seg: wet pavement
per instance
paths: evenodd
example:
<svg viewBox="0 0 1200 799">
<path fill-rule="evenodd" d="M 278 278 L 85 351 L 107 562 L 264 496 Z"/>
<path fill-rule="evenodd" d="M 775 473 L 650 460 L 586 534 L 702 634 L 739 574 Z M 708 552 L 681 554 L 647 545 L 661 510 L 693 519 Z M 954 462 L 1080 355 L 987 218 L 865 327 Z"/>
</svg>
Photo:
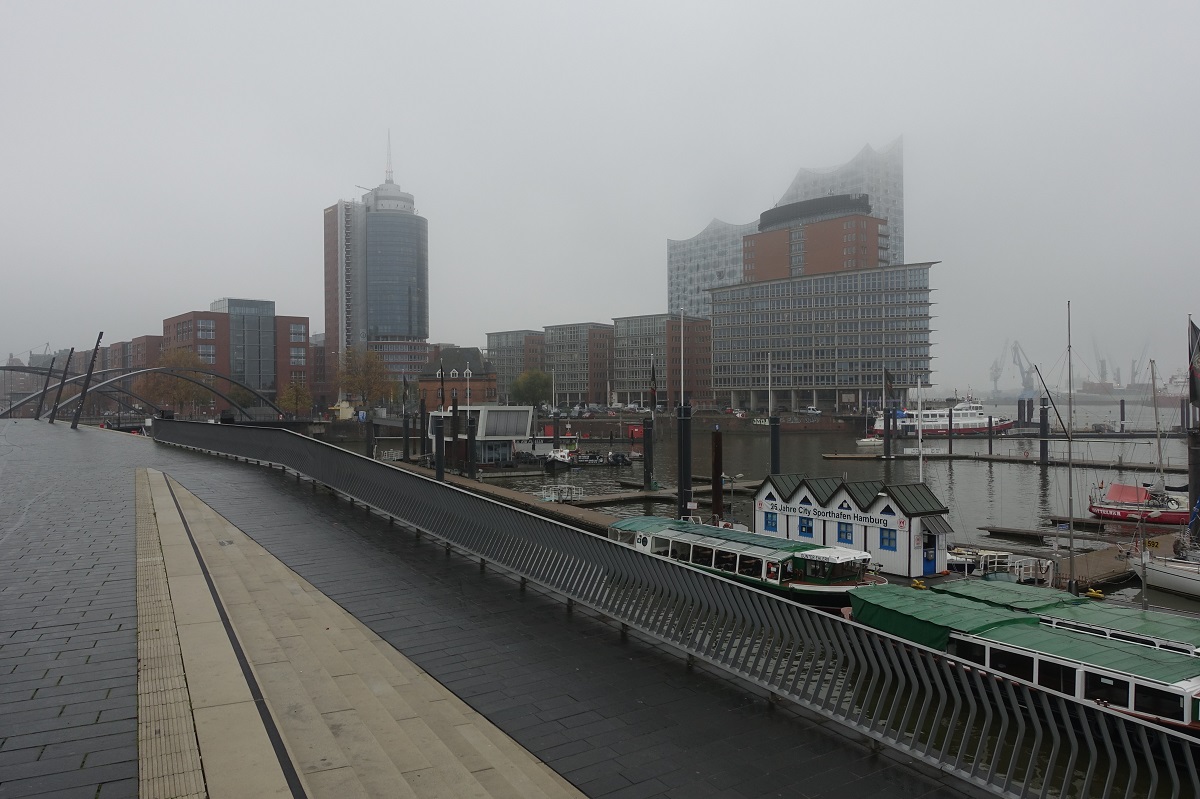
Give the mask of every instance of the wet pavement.
<svg viewBox="0 0 1200 799">
<path fill-rule="evenodd" d="M 133 485 L 138 466 L 163 471 L 559 774 L 590 797 L 862 797 L 947 799 L 979 794 L 907 764 L 900 756 L 866 747 L 828 723 L 769 703 L 750 688 L 699 668 L 689 670 L 680 656 L 632 636 L 624 637 L 608 622 L 508 578 L 467 559 L 280 471 L 160 446 L 147 439 L 109 431 L 10 420 L 0 423 L 0 786 L 0 796 L 137 796 L 137 663 Z"/>
</svg>

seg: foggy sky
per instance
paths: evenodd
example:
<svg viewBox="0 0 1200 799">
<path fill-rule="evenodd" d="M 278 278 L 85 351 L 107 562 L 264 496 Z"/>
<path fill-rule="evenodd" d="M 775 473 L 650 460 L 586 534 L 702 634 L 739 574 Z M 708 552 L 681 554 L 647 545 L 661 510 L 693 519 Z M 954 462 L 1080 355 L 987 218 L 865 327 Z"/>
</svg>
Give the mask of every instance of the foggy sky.
<svg viewBox="0 0 1200 799">
<path fill-rule="evenodd" d="M 107 343 L 161 332 L 161 320 L 225 297 L 274 299 L 279 313 L 305 315 L 322 332 L 322 209 L 383 182 L 389 128 L 396 180 L 429 221 L 431 340 L 483 347 L 486 332 L 666 311 L 666 240 L 692 237 L 714 218 L 746 223 L 777 201 L 799 168 L 841 165 L 867 144 L 880 148 L 904 136 L 907 261 L 933 260 L 935 391 L 988 393 L 993 360 L 1007 364 L 1001 387 L 1019 385 L 1004 342 L 1015 339 L 1051 380 L 1066 372 L 1066 301 L 1072 301 L 1075 380 L 1095 379 L 1100 356 L 1127 374 L 1132 358 L 1156 358 L 1162 378 L 1186 365 L 1185 319 L 1196 303 L 1197 76 L 1200 5 L 1192 3 L 605 3 L 102 3 L 10 2 L 0 5 L 0 356 L 91 345 L 101 329 Z"/>
</svg>

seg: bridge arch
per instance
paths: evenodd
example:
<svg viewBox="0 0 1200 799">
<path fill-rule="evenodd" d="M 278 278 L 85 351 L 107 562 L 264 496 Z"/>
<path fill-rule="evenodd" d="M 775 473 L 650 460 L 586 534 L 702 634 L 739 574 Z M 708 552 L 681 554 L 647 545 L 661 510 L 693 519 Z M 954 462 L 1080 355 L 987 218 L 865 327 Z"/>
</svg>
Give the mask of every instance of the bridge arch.
<svg viewBox="0 0 1200 799">
<path fill-rule="evenodd" d="M 137 369 L 118 367 L 94 371 L 95 376 L 119 373 L 95 385 L 92 390 L 110 388 L 133 396 L 157 410 L 158 406 L 117 384 L 122 380 L 149 373 L 164 373 L 199 385 L 228 402 L 248 419 L 254 418 L 247 410 L 227 395 L 208 384 L 183 372 L 204 374 L 226 380 L 249 391 L 281 415 L 285 412 L 259 391 L 237 379 L 215 371 L 190 367 L 163 366 Z M 87 375 L 81 374 L 70 377 L 44 389 L 39 390 L 0 413 L 0 418 L 6 418 L 14 411 L 57 389 L 60 384 L 72 384 L 81 382 Z M 30 367 L 0 366 L 0 370 L 30 373 L 44 375 L 50 370 L 39 367 Z M 63 401 L 60 409 L 79 399 L 80 394 Z"/>
</svg>

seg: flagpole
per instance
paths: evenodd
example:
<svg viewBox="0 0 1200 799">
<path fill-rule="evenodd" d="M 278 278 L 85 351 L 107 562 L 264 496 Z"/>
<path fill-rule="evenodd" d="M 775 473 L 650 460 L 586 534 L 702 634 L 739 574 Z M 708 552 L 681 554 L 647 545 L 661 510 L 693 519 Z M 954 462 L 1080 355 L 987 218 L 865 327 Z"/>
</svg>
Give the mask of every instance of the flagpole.
<svg viewBox="0 0 1200 799">
<path fill-rule="evenodd" d="M 680 385 L 679 404 L 681 407 L 684 403 L 684 374 L 683 370 L 684 360 L 684 310 L 681 306 L 680 313 Z"/>
</svg>

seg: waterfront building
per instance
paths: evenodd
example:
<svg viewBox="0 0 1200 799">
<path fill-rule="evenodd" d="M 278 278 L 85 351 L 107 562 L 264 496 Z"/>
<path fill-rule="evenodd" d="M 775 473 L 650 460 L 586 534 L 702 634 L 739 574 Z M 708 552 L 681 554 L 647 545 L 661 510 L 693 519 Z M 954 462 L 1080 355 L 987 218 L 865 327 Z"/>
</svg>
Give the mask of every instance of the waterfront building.
<svg viewBox="0 0 1200 799">
<path fill-rule="evenodd" d="M 612 402 L 610 395 L 614 326 L 592 322 L 586 322 L 545 327 L 545 352 L 546 366 L 552 377 L 552 405 L 564 406 L 582 403 L 607 405 Z"/>
<path fill-rule="evenodd" d="M 928 385 L 931 368 L 931 310 L 929 270 L 937 261 L 761 281 L 712 290 L 713 387 L 718 403 L 747 408 L 770 407 L 795 410 L 809 406 L 845 413 L 880 406 L 886 378 L 890 379 L 893 399 L 909 388 Z"/>
<path fill-rule="evenodd" d="M 679 404 L 680 386 L 679 378 L 681 365 L 684 374 L 683 400 L 700 409 L 713 406 L 712 381 L 711 321 L 693 316 L 683 318 L 681 339 L 680 315 L 655 314 L 614 318 L 613 368 L 612 391 L 619 405 L 635 403 L 643 407 L 651 406 L 651 379 L 653 374 L 658 403 L 672 409 Z"/>
<path fill-rule="evenodd" d="M 734 224 L 715 219 L 702 231 L 689 239 L 668 240 L 668 309 L 683 309 L 688 314 L 707 317 L 711 315 L 710 289 L 734 285 L 749 279 L 768 279 L 763 256 L 751 258 L 752 269 L 746 270 L 744 237 L 767 231 L 774 212 L 786 216 L 785 206 L 841 195 L 866 195 L 871 210 L 857 213 L 877 221 L 857 231 L 878 234 L 880 230 L 871 230 L 870 225 L 884 223 L 885 254 L 881 254 L 866 241 L 844 242 L 844 246 L 830 247 L 851 232 L 835 233 L 836 224 L 805 231 L 812 238 L 807 242 L 799 232 L 797 240 L 786 240 L 789 269 L 795 265 L 791 256 L 796 255 L 805 272 L 812 272 L 817 258 L 837 268 L 856 268 L 874 265 L 871 259 L 880 258 L 889 265 L 904 264 L 903 162 L 902 139 L 898 139 L 879 152 L 867 145 L 848 163 L 828 169 L 800 169 L 773 210 L 765 213 L 758 223 Z M 762 244 L 749 245 L 756 254 L 759 247 L 783 246 L 784 234 L 777 233 Z M 845 255 L 840 251 L 852 244 L 868 249 Z M 846 260 L 862 261 L 854 266 L 845 267 Z M 821 267 L 833 272 L 832 266 Z M 766 219 L 768 228 L 761 227 Z"/>
<path fill-rule="evenodd" d="M 435 345 L 428 360 L 419 373 L 416 386 L 410 386 L 409 406 L 415 409 L 420 399 L 425 399 L 427 411 L 448 410 L 452 408 L 456 399 L 460 407 L 471 405 L 494 405 L 497 401 L 497 372 L 478 348 L 449 345 Z"/>
<path fill-rule="evenodd" d="M 280 388 L 290 383 L 307 386 L 309 382 L 309 317 L 276 315 L 274 301 L 224 298 L 212 302 L 208 311 L 192 311 L 163 320 L 163 353 L 181 349 L 194 353 L 211 370 L 227 375 L 274 400 Z M 213 402 L 213 410 L 221 410 L 227 404 L 217 398 Z"/>
<path fill-rule="evenodd" d="M 524 330 L 487 333 L 487 358 L 496 371 L 498 399 L 501 404 L 508 404 L 511 400 L 510 395 L 511 387 L 520 375 L 529 370 L 546 372 L 545 353 L 545 336 L 544 331 Z"/>
<path fill-rule="evenodd" d="M 838 546 L 869 552 L 883 573 L 906 577 L 919 577 L 942 573 L 947 569 L 948 542 L 952 529 L 947 519 L 948 509 L 924 483 L 888 485 L 879 480 L 847 481 L 836 478 L 814 478 L 796 474 L 769 475 L 756 490 L 754 501 L 753 531 L 760 534 L 825 546 Z"/>
<path fill-rule="evenodd" d="M 796 202 L 769 209 L 760 216 L 758 232 L 743 237 L 743 282 L 777 279 L 803 274 L 820 274 L 852 269 L 886 266 L 889 262 L 890 238 L 887 220 L 871 215 L 871 202 L 866 194 L 830 196 Z"/>
<path fill-rule="evenodd" d="M 362 196 L 360 201 L 344 200 L 324 210 L 324 285 L 327 358 L 340 364 L 349 347 L 366 347 L 379 353 L 393 379 L 415 379 L 428 359 L 429 312 L 428 303 L 428 221 L 416 213 L 413 195 L 394 184 L 389 145 L 385 182 Z"/>
</svg>

